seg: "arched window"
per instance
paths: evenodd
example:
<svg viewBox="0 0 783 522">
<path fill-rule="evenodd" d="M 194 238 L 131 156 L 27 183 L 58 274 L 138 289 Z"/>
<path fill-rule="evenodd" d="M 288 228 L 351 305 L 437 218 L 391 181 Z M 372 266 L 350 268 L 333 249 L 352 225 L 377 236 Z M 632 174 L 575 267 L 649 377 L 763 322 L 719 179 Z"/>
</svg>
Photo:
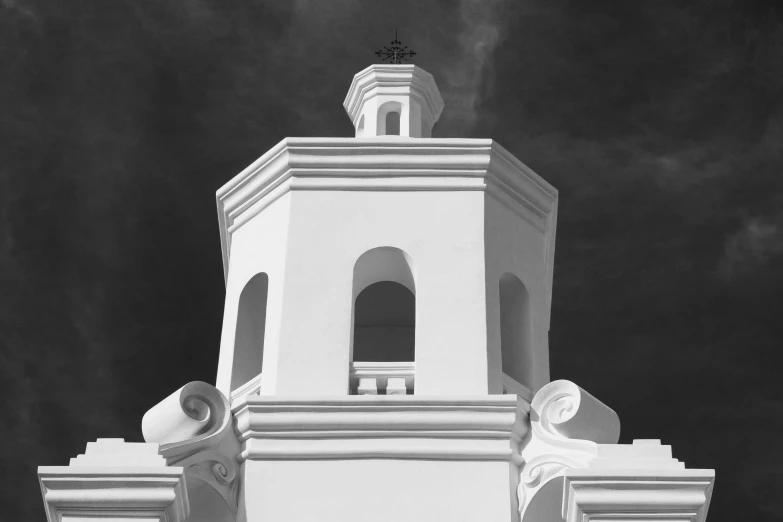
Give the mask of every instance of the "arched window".
<svg viewBox="0 0 783 522">
<path fill-rule="evenodd" d="M 386 135 L 400 135 L 400 112 L 391 111 L 386 114 Z"/>
<path fill-rule="evenodd" d="M 400 116 L 402 112 L 402 103 L 394 101 L 384 102 L 378 109 L 376 136 L 391 135 L 400 135 Z"/>
<path fill-rule="evenodd" d="M 416 300 L 413 273 L 409 256 L 401 250 L 393 247 L 379 247 L 366 252 L 358 259 L 354 267 L 353 282 L 353 301 L 350 358 L 351 362 L 349 392 L 364 395 L 384 394 L 389 395 L 404 395 L 414 393 Z"/>
<path fill-rule="evenodd" d="M 411 291 L 401 284 L 390 281 L 382 281 L 373 284 L 364 289 L 355 299 L 354 316 L 353 357 L 354 361 L 379 362 L 391 362 L 414 361 L 415 329 L 415 297 Z"/>
<path fill-rule="evenodd" d="M 529 295 L 523 283 L 514 274 L 506 273 L 501 276 L 499 284 L 501 351 L 503 373 L 530 389 L 532 367 L 530 313 Z"/>
<path fill-rule="evenodd" d="M 261 374 L 262 370 L 268 288 L 268 276 L 264 273 L 259 273 L 252 277 L 245 286 L 240 295 L 239 302 L 236 328 L 234 354 L 231 384 L 231 390 L 234 390 Z"/>
<path fill-rule="evenodd" d="M 352 361 L 383 362 L 414 361 L 415 343 L 415 287 L 409 257 L 401 250 L 390 247 L 380 247 L 367 252 L 358 259 L 354 269 L 353 294 L 354 298 L 353 317 Z"/>
</svg>

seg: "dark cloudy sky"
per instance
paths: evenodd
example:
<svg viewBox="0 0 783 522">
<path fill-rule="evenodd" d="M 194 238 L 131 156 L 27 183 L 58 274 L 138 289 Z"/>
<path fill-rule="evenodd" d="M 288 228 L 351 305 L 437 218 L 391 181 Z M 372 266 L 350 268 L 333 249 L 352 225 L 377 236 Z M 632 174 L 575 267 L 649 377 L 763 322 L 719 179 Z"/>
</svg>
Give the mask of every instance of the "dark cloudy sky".
<svg viewBox="0 0 783 522">
<path fill-rule="evenodd" d="M 392 40 L 394 33 L 419 52 L 415 63 L 434 75 L 446 104 L 435 137 L 491 137 L 560 189 L 551 340 L 552 377 L 573 380 L 617 410 L 623 424 L 622 441 L 660 437 L 688 467 L 718 470 L 709 521 L 777 521 L 783 512 L 783 403 L 779 352 L 783 336 L 783 6 L 774 1 L 406 1 L 0 0 L 0 402 L 3 410 L 0 503 L 7 521 L 44 521 L 35 465 L 65 465 L 97 436 L 139 441 L 142 413 L 178 387 L 192 380 L 215 381 L 224 290 L 214 191 L 285 136 L 351 136 L 353 128 L 341 105 L 353 75 L 376 60 L 373 51 Z"/>
</svg>

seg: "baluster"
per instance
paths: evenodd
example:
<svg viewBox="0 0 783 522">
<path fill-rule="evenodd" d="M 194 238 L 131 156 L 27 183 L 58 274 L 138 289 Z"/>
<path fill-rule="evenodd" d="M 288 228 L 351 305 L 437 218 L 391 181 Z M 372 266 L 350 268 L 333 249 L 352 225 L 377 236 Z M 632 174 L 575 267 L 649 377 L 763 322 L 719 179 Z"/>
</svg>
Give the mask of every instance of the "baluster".
<svg viewBox="0 0 783 522">
<path fill-rule="evenodd" d="M 389 377 L 387 381 L 387 385 L 386 392 L 387 395 L 407 395 L 406 382 L 405 377 Z"/>
<path fill-rule="evenodd" d="M 374 377 L 360 377 L 357 392 L 360 395 L 378 395 L 377 384 L 377 379 Z"/>
</svg>

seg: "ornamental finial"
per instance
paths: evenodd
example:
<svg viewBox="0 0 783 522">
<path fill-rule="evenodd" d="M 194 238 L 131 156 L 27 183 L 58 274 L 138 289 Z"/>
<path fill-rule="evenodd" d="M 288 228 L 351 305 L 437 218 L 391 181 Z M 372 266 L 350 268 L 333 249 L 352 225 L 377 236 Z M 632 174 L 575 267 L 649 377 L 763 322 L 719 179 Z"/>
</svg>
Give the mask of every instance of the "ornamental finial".
<svg viewBox="0 0 783 522">
<path fill-rule="evenodd" d="M 383 62 L 390 59 L 392 64 L 399 64 L 411 57 L 415 56 L 416 52 L 412 50 L 406 50 L 408 46 L 402 46 L 400 41 L 397 38 L 397 31 L 395 28 L 395 38 L 391 43 L 391 47 L 384 46 L 384 49 L 375 52 L 376 56 L 383 58 Z"/>
</svg>

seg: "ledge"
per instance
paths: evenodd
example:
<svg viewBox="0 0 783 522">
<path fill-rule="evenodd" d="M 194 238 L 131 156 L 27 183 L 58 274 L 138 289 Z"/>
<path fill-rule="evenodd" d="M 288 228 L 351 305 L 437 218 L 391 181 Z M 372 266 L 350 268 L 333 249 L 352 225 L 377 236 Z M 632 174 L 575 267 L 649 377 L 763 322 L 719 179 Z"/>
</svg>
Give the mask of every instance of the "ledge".
<svg viewBox="0 0 783 522">
<path fill-rule="evenodd" d="M 182 467 L 132 466 L 97 467 L 92 466 L 64 467 L 43 466 L 38 468 L 39 480 L 49 522 L 55 522 L 66 516 L 88 516 L 96 519 L 102 516 L 149 519 L 155 515 L 172 522 L 181 522 L 187 518 L 189 510 Z"/>
<path fill-rule="evenodd" d="M 307 397 L 245 396 L 233 406 L 237 433 L 242 446 L 239 460 L 367 459 L 371 458 L 503 461 L 520 464 L 519 445 L 527 433 L 529 404 L 516 396 L 500 395 L 477 397 L 428 397 L 403 395 L 393 396 L 348 396 L 324 398 Z"/>
<path fill-rule="evenodd" d="M 553 252 L 558 191 L 497 143 L 488 139 L 376 137 L 372 138 L 285 138 L 217 191 L 216 195 L 225 277 L 228 272 L 231 235 L 246 222 L 284 194 L 298 190 L 321 191 L 484 191 L 521 216 L 546 235 L 548 266 Z M 551 288 L 551 269 L 549 269 L 547 287 Z"/>
<path fill-rule="evenodd" d="M 569 522 L 587 522 L 591 520 L 617 519 L 646 521 L 650 520 L 678 522 L 686 520 L 693 522 L 703 522 L 706 518 L 712 492 L 714 477 L 714 470 L 687 469 L 671 470 L 642 470 L 638 469 L 612 470 L 570 469 L 565 474 L 562 511 L 563 519 Z"/>
</svg>

